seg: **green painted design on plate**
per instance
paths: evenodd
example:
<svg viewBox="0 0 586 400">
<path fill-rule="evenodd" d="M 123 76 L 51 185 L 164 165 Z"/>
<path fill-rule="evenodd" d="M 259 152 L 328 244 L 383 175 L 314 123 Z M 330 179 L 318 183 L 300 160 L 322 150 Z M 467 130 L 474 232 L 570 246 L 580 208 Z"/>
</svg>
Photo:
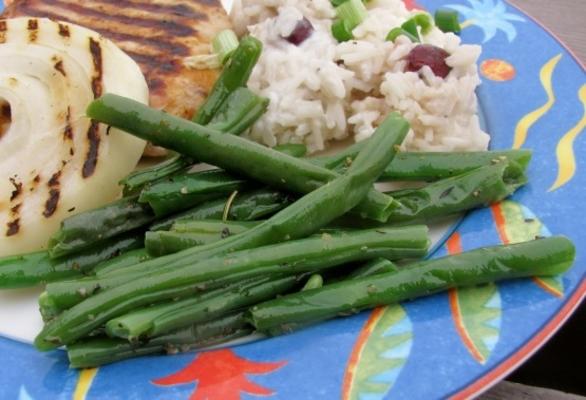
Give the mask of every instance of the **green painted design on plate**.
<svg viewBox="0 0 586 400">
<path fill-rule="evenodd" d="M 510 243 L 513 244 L 533 240 L 538 237 L 551 235 L 548 230 L 544 225 L 529 209 L 518 203 L 511 201 L 505 201 L 501 204 L 501 208 L 505 221 L 505 229 Z M 564 290 L 564 286 L 561 277 L 544 277 L 538 279 L 545 285 L 555 292 L 563 296 Z"/>
<path fill-rule="evenodd" d="M 468 349 L 477 361 L 483 363 L 489 358 L 499 339 L 501 322 L 501 301 L 497 286 L 493 283 L 478 287 L 464 288 L 457 290 L 457 299 L 460 311 L 460 315 L 454 317 L 461 318 L 461 325 L 465 332 L 471 342 L 473 348 Z M 465 345 L 469 348 L 469 343 Z"/>
<path fill-rule="evenodd" d="M 400 305 L 394 305 L 385 308 L 382 315 L 376 323 L 365 345 L 360 358 L 356 366 L 356 370 L 352 384 L 349 399 L 356 400 L 366 398 L 373 400 L 384 398 L 392 388 L 409 356 L 412 343 L 412 324 L 404 310 Z"/>
</svg>

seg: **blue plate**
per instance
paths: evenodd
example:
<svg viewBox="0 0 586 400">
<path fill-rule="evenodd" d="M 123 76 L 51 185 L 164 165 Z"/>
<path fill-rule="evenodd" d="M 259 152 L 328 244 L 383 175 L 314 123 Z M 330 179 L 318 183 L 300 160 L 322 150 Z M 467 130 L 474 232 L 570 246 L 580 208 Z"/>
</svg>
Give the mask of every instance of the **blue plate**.
<svg viewBox="0 0 586 400">
<path fill-rule="evenodd" d="M 502 378 L 536 351 L 562 325 L 586 294 L 586 231 L 577 211 L 586 209 L 586 162 L 576 156 L 586 153 L 586 141 L 583 137 L 586 121 L 586 78 L 584 69 L 566 48 L 534 21 L 511 6 L 498 0 L 421 0 L 418 6 L 432 11 L 441 5 L 457 9 L 464 20 L 463 42 L 482 44 L 484 48 L 480 65 L 483 84 L 479 94 L 494 148 L 526 147 L 534 149 L 534 158 L 529 171 L 530 183 L 509 201 L 470 214 L 433 257 L 483 246 L 521 241 L 552 234 L 566 234 L 578 245 L 576 265 L 564 275 L 553 279 L 528 279 L 446 293 L 321 324 L 290 335 L 203 353 L 137 359 L 80 372 L 68 368 L 65 352 L 38 353 L 30 345 L 0 338 L 0 399 L 123 399 L 138 398 L 161 399 L 252 399 L 263 396 L 285 399 L 311 399 L 334 398 L 370 400 L 387 398 L 398 399 L 466 398 L 480 393 Z"/>
</svg>

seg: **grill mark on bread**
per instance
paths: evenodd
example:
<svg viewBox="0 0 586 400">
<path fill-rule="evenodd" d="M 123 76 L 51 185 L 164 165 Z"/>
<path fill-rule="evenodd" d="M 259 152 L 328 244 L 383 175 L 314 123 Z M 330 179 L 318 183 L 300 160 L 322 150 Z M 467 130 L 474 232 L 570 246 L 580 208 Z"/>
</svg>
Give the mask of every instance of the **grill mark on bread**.
<svg viewBox="0 0 586 400">
<path fill-rule="evenodd" d="M 54 65 L 54 69 L 58 71 L 58 72 L 62 74 L 65 78 L 67 75 L 64 69 L 63 62 L 62 60 L 58 60 Z"/>
<path fill-rule="evenodd" d="M 119 46 L 128 53 L 129 46 L 125 45 L 124 42 L 132 42 L 137 43 L 147 48 L 156 49 L 157 53 L 153 58 L 160 58 L 165 57 L 170 58 L 171 55 L 187 56 L 190 54 L 189 47 L 182 44 L 167 40 L 168 36 L 164 35 L 154 36 L 141 36 L 117 31 L 101 26 L 92 25 L 90 27 L 97 32 L 110 39 L 118 42 Z M 74 24 L 76 22 L 68 18 L 64 15 L 46 11 L 42 11 L 23 5 L 22 10 L 28 15 L 39 17 L 45 17 L 55 21 L 61 21 Z M 59 32 L 61 36 L 70 37 L 69 27 L 65 24 L 60 24 L 60 28 Z M 104 23 L 107 23 L 107 19 L 104 19 Z"/>
<path fill-rule="evenodd" d="M 36 19 L 29 19 L 27 23 L 27 29 L 29 32 L 29 42 L 33 43 L 36 42 L 38 35 L 38 20 Z"/>
<path fill-rule="evenodd" d="M 95 2 L 112 5 L 123 8 L 135 9 L 147 11 L 158 14 L 164 14 L 177 16 L 193 20 L 198 20 L 207 19 L 207 15 L 201 13 L 184 4 L 162 5 L 154 3 L 151 1 L 144 2 L 124 0 L 94 0 Z M 199 2 L 209 6 L 210 2 L 203 2 Z M 211 3 L 216 3 L 213 0 Z"/>
<path fill-rule="evenodd" d="M 68 105 L 65 117 L 65 126 L 63 132 L 63 137 L 65 141 L 72 142 L 73 140 L 73 131 L 71 119 L 71 107 L 69 106 Z M 70 156 L 73 156 L 75 152 L 73 147 L 73 143 L 71 143 L 70 146 Z"/>
<path fill-rule="evenodd" d="M 97 165 L 99 152 L 99 147 L 101 140 L 99 133 L 99 123 L 92 120 L 89 128 L 87 134 L 87 138 L 89 147 L 86 156 L 83 166 L 82 170 L 82 174 L 83 178 L 88 178 L 92 176 L 95 171 Z"/>
<path fill-rule="evenodd" d="M 103 68 L 102 57 L 102 50 L 99 42 L 90 37 L 89 40 L 89 50 L 92 57 L 92 61 L 94 69 L 94 73 L 92 79 L 92 91 L 95 99 L 101 96 L 103 88 L 102 87 Z"/>
<path fill-rule="evenodd" d="M 6 36 L 7 24 L 6 20 L 0 20 L 0 43 L 4 43 L 6 40 Z"/>
<path fill-rule="evenodd" d="M 18 182 L 15 177 L 10 177 L 9 180 L 13 186 L 15 188 L 14 189 L 11 194 L 10 200 L 11 202 L 15 200 L 21 195 L 23 190 L 23 186 L 22 182 Z"/>
<path fill-rule="evenodd" d="M 7 223 L 7 227 L 6 236 L 10 237 L 16 235 L 20 230 L 20 219 L 17 219 Z"/>
<path fill-rule="evenodd" d="M 2 100 L 0 100 L 0 139 L 1 139 L 3 135 L 7 132 L 9 128 L 9 124 L 11 123 L 11 107 L 9 103 Z"/>
<path fill-rule="evenodd" d="M 178 37 L 189 37 L 195 33 L 194 29 L 190 26 L 178 23 L 174 19 L 162 18 L 150 18 L 144 17 L 138 18 L 132 17 L 118 13 L 108 13 L 104 11 L 83 6 L 80 4 L 71 3 L 60 0 L 44 0 L 43 3 L 49 6 L 58 6 L 76 13 L 82 15 L 99 19 L 105 19 L 119 23 L 124 25 L 141 27 L 160 30 L 165 34 Z M 200 14 L 199 20 L 207 19 L 206 15 Z"/>
<path fill-rule="evenodd" d="M 89 128 L 87 132 L 88 149 L 82 170 L 82 174 L 83 178 L 90 178 L 94 173 L 97 165 L 99 153 L 99 148 L 101 140 L 99 132 L 99 122 L 92 120 Z M 92 38 L 89 38 L 89 49 L 92 56 L 92 61 L 94 69 L 94 73 L 92 79 L 92 88 L 94 99 L 100 97 L 103 91 L 102 82 L 103 69 L 102 60 L 102 53 L 100 43 Z"/>
<path fill-rule="evenodd" d="M 165 60 L 175 58 L 175 56 L 188 56 L 190 52 L 188 47 L 180 43 L 176 43 L 167 40 L 163 37 L 147 37 L 134 35 L 94 26 L 93 29 L 106 37 L 119 42 L 120 47 L 138 63 L 151 70 L 155 67 L 159 67 L 158 70 L 165 72 L 177 72 L 180 68 L 175 65 L 171 66 L 169 62 L 165 62 Z M 65 22 L 73 23 L 75 22 L 64 16 L 55 13 L 45 12 L 34 9 L 29 10 L 25 10 L 29 15 L 42 16 L 55 20 L 61 20 Z M 148 54 L 129 50 L 130 46 L 126 46 L 124 42 L 130 42 L 138 43 L 147 48 L 155 49 L 156 54 Z M 59 24 L 67 29 L 67 36 L 69 36 L 69 28 L 64 24 Z"/>
<path fill-rule="evenodd" d="M 13 236 L 17 234 L 20 230 L 20 218 L 19 213 L 22 203 L 14 204 L 21 196 L 23 190 L 23 186 L 22 182 L 17 181 L 16 176 L 9 179 L 15 190 L 11 193 L 10 199 L 10 203 L 13 204 L 10 208 L 11 214 L 10 212 L 11 221 L 7 223 L 6 236 Z"/>
<path fill-rule="evenodd" d="M 62 174 L 62 171 L 59 171 L 52 175 L 52 176 L 48 182 L 49 194 L 47 201 L 45 203 L 45 207 L 42 215 L 46 218 L 53 216 L 57 209 L 60 198 L 60 178 Z"/>
<path fill-rule="evenodd" d="M 70 31 L 69 26 L 65 24 L 59 23 L 58 26 L 58 34 L 64 38 L 69 38 L 70 36 Z"/>
</svg>

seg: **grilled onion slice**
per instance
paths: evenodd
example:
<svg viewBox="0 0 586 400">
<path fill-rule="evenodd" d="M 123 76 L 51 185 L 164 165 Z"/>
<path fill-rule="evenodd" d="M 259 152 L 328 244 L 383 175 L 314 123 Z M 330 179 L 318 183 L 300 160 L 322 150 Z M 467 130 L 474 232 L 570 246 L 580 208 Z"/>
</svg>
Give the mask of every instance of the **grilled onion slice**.
<svg viewBox="0 0 586 400">
<path fill-rule="evenodd" d="M 54 233 L 63 219 L 75 213 L 97 207 L 116 198 L 119 193 L 117 182 L 135 167 L 145 146 L 144 142 L 131 136 L 92 121 L 83 115 L 89 102 L 107 92 L 123 95 L 144 103 L 148 102 L 148 87 L 138 65 L 114 44 L 97 33 L 76 25 L 35 18 L 0 19 L 0 256 L 23 253 L 44 248 L 50 235 Z"/>
</svg>

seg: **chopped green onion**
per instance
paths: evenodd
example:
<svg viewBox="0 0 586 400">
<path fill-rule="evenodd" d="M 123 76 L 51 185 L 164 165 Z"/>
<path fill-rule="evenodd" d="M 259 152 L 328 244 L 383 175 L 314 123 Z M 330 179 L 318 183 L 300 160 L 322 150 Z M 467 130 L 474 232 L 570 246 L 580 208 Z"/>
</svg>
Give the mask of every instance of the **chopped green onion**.
<svg viewBox="0 0 586 400">
<path fill-rule="evenodd" d="M 217 54 L 208 54 L 196 55 L 188 57 L 183 60 L 184 65 L 191 69 L 195 70 L 218 69 L 222 67 L 222 64 Z"/>
<path fill-rule="evenodd" d="M 418 26 L 416 21 L 415 18 L 411 18 L 401 25 L 401 28 L 406 32 L 417 38 L 417 42 L 419 42 L 419 35 Z"/>
<path fill-rule="evenodd" d="M 444 32 L 449 32 L 458 33 L 462 30 L 458 20 L 458 15 L 457 11 L 446 9 L 438 9 L 435 14 L 435 23 L 438 28 Z"/>
<path fill-rule="evenodd" d="M 426 34 L 432 29 L 433 25 L 432 21 L 429 15 L 421 13 L 416 15 L 408 20 L 402 24 L 400 28 L 395 28 L 387 35 L 387 40 L 394 41 L 398 36 L 403 35 L 407 36 L 412 42 L 420 42 L 419 26 L 421 29 L 421 33 Z"/>
<path fill-rule="evenodd" d="M 421 34 L 426 34 L 432 29 L 433 25 L 432 21 L 429 15 L 422 13 L 420 13 L 411 18 L 406 21 L 399 27 L 393 28 L 389 33 L 386 38 L 387 41 L 393 41 L 399 36 L 403 35 L 409 38 L 413 42 L 420 42 L 420 36 L 418 27 L 421 27 Z"/>
<path fill-rule="evenodd" d="M 339 19 L 334 21 L 332 25 L 332 34 L 338 42 L 343 42 L 351 40 L 353 37 L 352 30 L 346 20 Z"/>
<path fill-rule="evenodd" d="M 223 65 L 225 64 L 232 54 L 235 51 L 239 44 L 238 38 L 232 30 L 226 29 L 217 34 L 214 38 L 212 42 L 212 46 L 214 51 L 218 56 Z"/>
<path fill-rule="evenodd" d="M 429 33 L 433 27 L 433 21 L 430 15 L 425 13 L 416 14 L 413 18 L 418 26 L 421 28 L 421 32 L 424 36 L 425 35 Z"/>
<path fill-rule="evenodd" d="M 402 28 L 400 27 L 396 27 L 391 30 L 388 34 L 386 38 L 387 41 L 392 41 L 393 43 L 396 39 L 396 38 L 402 35 L 406 36 L 407 37 L 413 42 L 420 42 L 419 37 L 413 35 Z"/>
<path fill-rule="evenodd" d="M 227 201 L 224 207 L 222 218 L 222 222 L 227 222 L 229 217 L 230 211 L 233 203 L 235 199 L 238 194 L 238 191 L 234 191 L 230 196 Z"/>
<path fill-rule="evenodd" d="M 348 0 L 336 8 L 336 13 L 339 19 L 347 22 L 349 29 L 353 29 L 361 23 L 368 16 L 368 12 L 361 0 Z"/>
</svg>

